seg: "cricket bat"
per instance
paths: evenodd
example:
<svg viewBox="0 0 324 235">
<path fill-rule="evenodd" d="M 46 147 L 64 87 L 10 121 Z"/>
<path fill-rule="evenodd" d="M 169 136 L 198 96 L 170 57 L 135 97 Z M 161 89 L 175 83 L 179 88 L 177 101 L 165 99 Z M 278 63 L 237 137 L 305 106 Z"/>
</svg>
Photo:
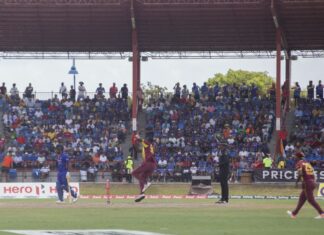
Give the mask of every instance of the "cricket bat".
<svg viewBox="0 0 324 235">
<path fill-rule="evenodd" d="M 70 185 L 71 177 L 69 173 L 66 177 L 67 181 L 67 187 L 68 195 L 67 196 L 69 204 L 70 203 L 72 203 L 72 197 L 70 187 Z"/>
</svg>

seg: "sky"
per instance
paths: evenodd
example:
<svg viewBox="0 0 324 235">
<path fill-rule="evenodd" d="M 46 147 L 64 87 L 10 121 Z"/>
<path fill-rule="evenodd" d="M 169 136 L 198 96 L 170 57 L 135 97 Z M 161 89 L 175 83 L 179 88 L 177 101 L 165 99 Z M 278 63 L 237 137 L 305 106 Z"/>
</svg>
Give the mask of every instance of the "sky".
<svg viewBox="0 0 324 235">
<path fill-rule="evenodd" d="M 194 82 L 201 86 L 205 80 L 206 81 L 217 73 L 225 73 L 230 69 L 240 69 L 252 71 L 267 71 L 274 79 L 276 74 L 275 59 L 181 59 L 174 60 L 150 59 L 146 62 L 141 62 L 141 83 L 145 84 L 149 81 L 160 86 L 167 87 L 170 92 L 177 81 L 182 85 L 187 84 L 190 88 Z M 36 92 L 57 92 L 62 81 L 68 86 L 73 85 L 73 76 L 68 73 L 72 64 L 72 60 L 50 60 L 40 59 L 36 60 L 8 59 L 0 59 L 0 82 L 6 82 L 7 89 L 11 89 L 12 83 L 16 83 L 20 92 L 24 91 L 29 82 L 31 82 Z M 132 87 L 132 63 L 127 60 L 76 60 L 76 67 L 79 73 L 76 77 L 77 85 L 79 81 L 83 81 L 88 92 L 95 91 L 100 81 L 107 91 L 114 81 L 119 89 L 125 83 L 127 83 L 130 91 Z M 298 58 L 298 61 L 292 61 L 292 83 L 298 81 L 302 88 L 305 89 L 310 79 L 317 85 L 319 79 L 324 81 L 324 58 L 311 59 Z M 284 78 L 284 68 L 285 64 L 283 60 L 282 65 L 282 78 Z"/>
</svg>

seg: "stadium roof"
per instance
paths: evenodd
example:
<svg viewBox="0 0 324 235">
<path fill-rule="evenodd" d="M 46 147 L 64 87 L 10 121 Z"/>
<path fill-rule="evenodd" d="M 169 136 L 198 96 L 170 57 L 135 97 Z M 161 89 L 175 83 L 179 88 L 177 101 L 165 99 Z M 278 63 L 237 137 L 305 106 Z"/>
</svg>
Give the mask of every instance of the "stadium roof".
<svg viewBox="0 0 324 235">
<path fill-rule="evenodd" d="M 287 49 L 323 54 L 324 46 L 324 0 L 274 0 L 275 12 L 271 0 L 134 0 L 135 23 L 138 35 L 139 51 L 148 53 L 179 52 L 207 52 L 218 53 L 222 52 L 241 53 L 276 51 L 276 32 L 275 21 L 278 21 L 285 37 Z M 132 52 L 132 19 L 131 0 L 0 0 L 0 51 L 4 53 L 9 52 L 45 52 L 122 53 Z"/>
</svg>

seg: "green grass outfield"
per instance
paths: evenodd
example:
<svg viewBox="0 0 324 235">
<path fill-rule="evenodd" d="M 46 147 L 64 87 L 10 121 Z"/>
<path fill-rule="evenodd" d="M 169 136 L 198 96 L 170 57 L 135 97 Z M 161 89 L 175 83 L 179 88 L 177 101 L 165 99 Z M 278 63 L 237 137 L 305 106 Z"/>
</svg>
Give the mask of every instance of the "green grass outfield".
<svg viewBox="0 0 324 235">
<path fill-rule="evenodd" d="M 286 215 L 286 210 L 295 208 L 297 200 L 254 200 L 250 199 L 242 200 L 231 200 L 229 205 L 216 205 L 214 199 L 146 199 L 142 202 L 136 204 L 131 200 L 113 200 L 111 206 L 107 205 L 105 200 L 93 199 L 80 199 L 76 204 L 56 205 L 55 200 L 45 199 L 18 199 L 14 200 L 4 199 L 0 201 L 0 230 L 76 229 L 121 229 L 156 232 L 162 234 L 195 235 L 213 235 L 217 234 L 230 235 L 282 235 L 298 234 L 317 235 L 324 235 L 324 220 L 315 220 L 316 211 L 307 204 L 305 205 L 297 219 L 293 220 Z M 297 195 L 299 191 L 292 186 L 253 186 L 231 185 L 231 191 L 243 195 L 264 195 L 269 194 L 274 196 L 283 195 Z M 183 191 L 188 191 L 188 185 L 155 185 L 148 190 L 147 194 L 179 194 Z M 81 186 L 81 193 L 86 194 L 104 194 L 104 185 L 86 184 Z M 136 193 L 137 187 L 133 185 L 112 185 L 112 193 L 129 194 Z M 324 208 L 324 200 L 319 200 L 320 205 Z M 217 184 L 214 191 L 219 191 Z M 1 231 L 0 234 L 10 234 Z"/>
</svg>

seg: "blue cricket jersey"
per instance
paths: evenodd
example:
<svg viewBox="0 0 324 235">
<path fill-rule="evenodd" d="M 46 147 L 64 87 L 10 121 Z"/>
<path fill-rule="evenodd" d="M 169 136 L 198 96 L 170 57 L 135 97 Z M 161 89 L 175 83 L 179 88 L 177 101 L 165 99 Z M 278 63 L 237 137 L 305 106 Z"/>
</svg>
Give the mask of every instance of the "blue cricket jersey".
<svg viewBox="0 0 324 235">
<path fill-rule="evenodd" d="M 57 177 L 58 182 L 63 185 L 67 185 L 66 173 L 68 172 L 68 167 L 69 159 L 67 154 L 63 153 L 57 157 L 57 168 L 58 172 Z"/>
</svg>

